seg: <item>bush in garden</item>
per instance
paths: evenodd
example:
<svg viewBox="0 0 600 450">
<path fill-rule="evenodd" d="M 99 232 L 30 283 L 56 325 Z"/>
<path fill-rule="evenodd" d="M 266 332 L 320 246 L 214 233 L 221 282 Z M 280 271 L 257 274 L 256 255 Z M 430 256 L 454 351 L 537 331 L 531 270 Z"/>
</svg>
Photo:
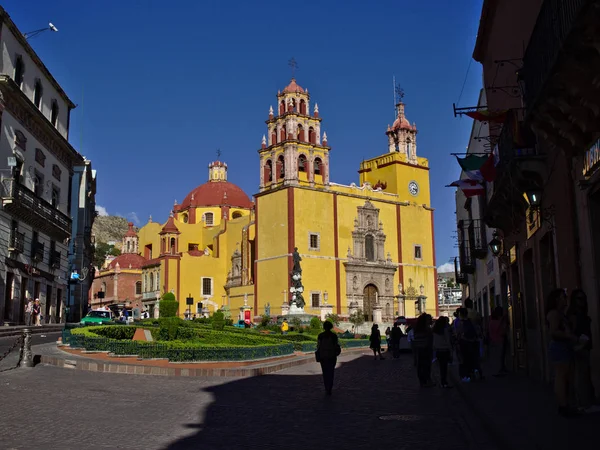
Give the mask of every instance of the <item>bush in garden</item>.
<svg viewBox="0 0 600 450">
<path fill-rule="evenodd" d="M 159 314 L 161 318 L 173 317 L 177 316 L 178 307 L 178 303 L 173 293 L 168 292 L 164 294 L 159 302 Z"/>
<path fill-rule="evenodd" d="M 182 325 L 183 320 L 177 317 L 168 317 L 163 319 L 160 324 L 160 327 L 158 335 L 160 340 L 167 341 L 176 339 L 178 330 Z"/>
<path fill-rule="evenodd" d="M 341 321 L 341 319 L 339 315 L 332 313 L 328 314 L 327 313 L 326 320 L 331 322 L 332 323 L 336 326 L 338 326 Z"/>
<path fill-rule="evenodd" d="M 266 328 L 271 322 L 271 316 L 267 314 L 265 314 L 261 316 L 261 318 L 259 326 L 262 328 Z"/>
<path fill-rule="evenodd" d="M 290 325 L 296 330 L 299 330 L 301 327 L 302 323 L 299 317 L 292 317 L 291 320 L 289 320 Z"/>
<path fill-rule="evenodd" d="M 321 320 L 317 317 L 313 317 L 310 322 L 309 331 L 312 334 L 317 334 L 321 332 L 323 330 L 323 326 Z"/>
<path fill-rule="evenodd" d="M 223 330 L 225 326 L 225 319 L 224 314 L 223 312 L 218 310 L 213 314 L 212 319 L 212 328 L 216 330 Z"/>
</svg>

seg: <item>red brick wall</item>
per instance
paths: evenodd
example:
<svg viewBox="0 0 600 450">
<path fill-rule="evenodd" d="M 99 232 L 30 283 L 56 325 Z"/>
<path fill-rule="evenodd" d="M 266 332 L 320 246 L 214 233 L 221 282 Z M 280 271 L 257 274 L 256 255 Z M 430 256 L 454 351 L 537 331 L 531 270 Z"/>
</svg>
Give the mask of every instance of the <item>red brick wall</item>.
<svg viewBox="0 0 600 450">
<path fill-rule="evenodd" d="M 93 282 L 90 295 L 93 307 L 115 303 L 123 302 L 126 300 L 133 302 L 137 299 L 141 299 L 142 295 L 136 295 L 135 286 L 137 281 L 141 281 L 141 273 L 119 273 L 116 285 L 117 290 L 115 293 L 115 275 L 112 271 L 96 277 Z M 105 297 L 102 301 L 93 297 L 102 289 L 102 283 L 106 283 L 106 292 Z"/>
</svg>

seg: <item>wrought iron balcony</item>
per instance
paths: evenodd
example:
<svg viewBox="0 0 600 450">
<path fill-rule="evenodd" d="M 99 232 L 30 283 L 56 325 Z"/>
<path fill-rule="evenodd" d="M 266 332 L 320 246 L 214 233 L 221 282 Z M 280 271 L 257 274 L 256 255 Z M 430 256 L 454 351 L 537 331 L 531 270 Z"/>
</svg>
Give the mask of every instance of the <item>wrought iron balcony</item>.
<svg viewBox="0 0 600 450">
<path fill-rule="evenodd" d="M 19 219 L 40 230 L 57 240 L 63 240 L 67 238 L 71 235 L 71 218 L 67 216 L 54 207 L 47 201 L 39 197 L 33 192 L 12 178 L 2 179 L 1 188 L 2 204 L 6 211 Z"/>
<path fill-rule="evenodd" d="M 20 253 L 24 253 L 25 235 L 26 234 L 13 230 L 10 237 L 9 246 L 9 251 Z"/>
<path fill-rule="evenodd" d="M 466 274 L 461 272 L 460 265 L 458 258 L 459 257 L 455 257 L 454 261 L 455 271 L 455 278 L 457 283 L 462 284 L 468 284 L 468 275 Z"/>
<path fill-rule="evenodd" d="M 538 156 L 535 136 L 529 127 L 524 122 L 526 112 L 522 109 L 513 109 L 508 112 L 507 117 L 497 141 L 497 155 L 498 159 L 497 168 L 500 177 L 506 170 L 509 170 L 509 166 L 520 159 Z"/>
<path fill-rule="evenodd" d="M 523 63 L 524 70 L 522 72 L 521 77 L 525 85 L 525 98 L 528 113 L 532 111 L 539 97 L 557 62 L 560 53 L 564 46 L 565 41 L 571 33 L 585 6 L 591 4 L 594 0 L 545 0 L 542 5 L 525 53 Z"/>
<path fill-rule="evenodd" d="M 476 259 L 484 259 L 487 255 L 487 244 L 485 241 L 486 237 L 485 232 L 485 225 L 483 221 L 479 219 L 475 219 L 470 221 L 468 228 L 468 234 L 470 243 L 470 247 L 472 252 L 472 257 Z"/>
<path fill-rule="evenodd" d="M 476 266 L 471 246 L 471 239 L 469 238 L 468 223 L 469 221 L 460 220 L 458 224 L 459 257 L 460 263 L 460 272 L 464 274 L 474 274 Z"/>
</svg>

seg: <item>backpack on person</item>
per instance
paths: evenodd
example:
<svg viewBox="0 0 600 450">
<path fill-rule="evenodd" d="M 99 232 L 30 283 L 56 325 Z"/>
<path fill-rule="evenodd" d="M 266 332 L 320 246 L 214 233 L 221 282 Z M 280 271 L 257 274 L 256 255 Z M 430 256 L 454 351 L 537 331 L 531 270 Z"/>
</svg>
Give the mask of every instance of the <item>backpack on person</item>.
<svg viewBox="0 0 600 450">
<path fill-rule="evenodd" d="M 320 362 L 324 360 L 331 360 L 336 358 L 341 352 L 341 348 L 337 340 L 337 336 L 332 333 L 326 333 L 318 342 L 318 348 L 315 355 L 317 362 Z"/>
</svg>

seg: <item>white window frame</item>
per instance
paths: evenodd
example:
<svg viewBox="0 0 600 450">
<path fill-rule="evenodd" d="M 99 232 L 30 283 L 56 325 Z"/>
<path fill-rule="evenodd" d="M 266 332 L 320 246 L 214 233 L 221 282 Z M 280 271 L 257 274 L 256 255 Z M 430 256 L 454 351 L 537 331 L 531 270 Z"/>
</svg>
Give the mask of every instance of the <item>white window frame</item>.
<svg viewBox="0 0 600 450">
<path fill-rule="evenodd" d="M 413 256 L 415 260 L 419 260 L 419 261 L 423 260 L 423 249 L 422 245 L 418 244 L 415 244 L 414 247 L 413 252 Z M 418 257 L 416 256 L 417 248 L 419 248 L 420 257 Z"/>
<path fill-rule="evenodd" d="M 322 306 L 323 297 L 321 291 L 310 291 L 310 307 L 314 309 L 319 308 Z M 319 297 L 319 304 L 318 306 L 314 306 L 313 303 L 313 295 L 318 295 Z"/>
<path fill-rule="evenodd" d="M 211 277 L 201 277 L 201 297 L 204 298 L 210 298 L 214 297 L 214 279 Z M 204 291 L 204 281 L 205 279 L 209 279 L 211 284 L 211 293 L 209 294 L 205 294 Z"/>
<path fill-rule="evenodd" d="M 214 213 L 210 212 L 205 212 L 203 215 L 203 219 L 205 226 L 214 226 Z M 210 225 L 207 221 L 207 215 L 210 215 L 211 218 Z"/>
<path fill-rule="evenodd" d="M 309 231 L 308 234 L 308 247 L 309 251 L 320 251 L 320 233 L 316 232 Z M 312 247 L 311 244 L 311 238 L 314 234 L 317 238 L 317 245 L 316 247 Z"/>
</svg>

